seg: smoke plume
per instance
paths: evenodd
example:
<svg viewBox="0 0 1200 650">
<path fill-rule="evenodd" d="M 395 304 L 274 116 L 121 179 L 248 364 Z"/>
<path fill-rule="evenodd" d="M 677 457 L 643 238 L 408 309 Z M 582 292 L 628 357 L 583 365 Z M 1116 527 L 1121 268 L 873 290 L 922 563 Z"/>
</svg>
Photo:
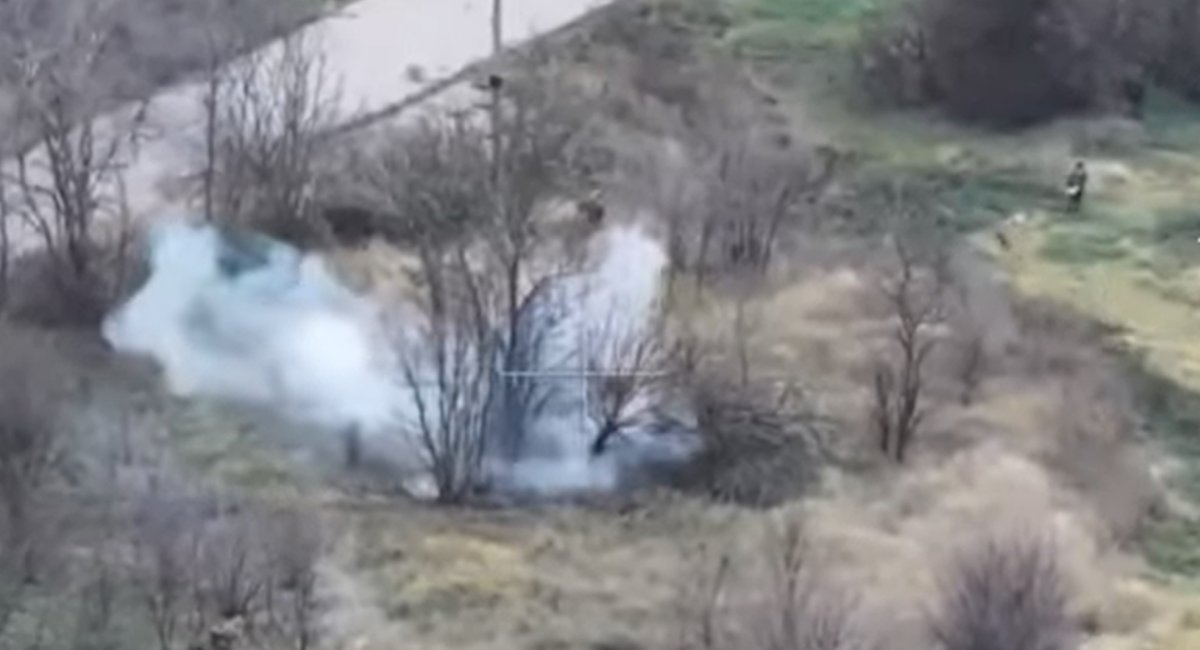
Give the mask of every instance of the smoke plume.
<svg viewBox="0 0 1200 650">
<path fill-rule="evenodd" d="M 269 406 L 287 417 L 318 425 L 333 435 L 351 425 L 362 431 L 369 447 L 373 439 L 384 441 L 392 454 L 418 455 L 414 441 L 397 441 L 402 422 L 413 411 L 413 397 L 400 379 L 394 354 L 397 333 L 384 331 L 381 308 L 347 289 L 328 271 L 320 257 L 306 254 L 264 236 L 180 223 L 164 223 L 151 232 L 151 275 L 146 284 L 105 322 L 104 335 L 117 350 L 151 357 L 160 365 L 169 389 L 180 396 L 209 397 Z M 627 335 L 645 326 L 656 307 L 664 256 L 658 245 L 639 230 L 617 227 L 601 241 L 599 262 L 591 271 L 563 279 L 553 287 L 554 300 L 565 306 L 565 314 L 551 324 L 542 364 L 528 369 L 554 376 L 553 399 L 525 429 L 519 455 L 488 454 L 488 481 L 496 491 L 547 494 L 615 488 L 632 468 L 684 458 L 691 447 L 686 431 L 667 435 L 643 422 L 628 426 L 610 452 L 598 457 L 590 450 L 592 425 L 585 416 L 585 382 L 570 375 L 581 367 L 589 324 L 607 323 L 610 335 Z M 421 466 L 420 458 L 395 459 L 406 468 Z"/>
</svg>

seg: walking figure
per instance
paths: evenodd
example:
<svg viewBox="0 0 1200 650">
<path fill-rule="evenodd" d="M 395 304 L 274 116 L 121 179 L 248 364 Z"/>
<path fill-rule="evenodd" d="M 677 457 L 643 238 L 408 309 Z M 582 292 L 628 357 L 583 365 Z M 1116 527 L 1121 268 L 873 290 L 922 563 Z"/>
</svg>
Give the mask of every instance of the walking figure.
<svg viewBox="0 0 1200 650">
<path fill-rule="evenodd" d="M 1088 173 L 1084 162 L 1080 160 L 1075 163 L 1067 178 L 1065 187 L 1068 200 L 1068 212 L 1073 213 L 1078 212 L 1082 204 L 1086 190 L 1088 179 Z"/>
</svg>

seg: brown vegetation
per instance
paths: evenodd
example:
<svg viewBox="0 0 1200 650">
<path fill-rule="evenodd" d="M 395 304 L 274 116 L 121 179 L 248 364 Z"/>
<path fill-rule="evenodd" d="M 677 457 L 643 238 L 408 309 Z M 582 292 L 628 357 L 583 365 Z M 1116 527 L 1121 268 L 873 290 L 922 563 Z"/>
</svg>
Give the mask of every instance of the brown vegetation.
<svg viewBox="0 0 1200 650">
<path fill-rule="evenodd" d="M 1024 649 L 1069 650 L 1078 646 L 1078 636 L 1068 612 L 1068 586 L 1058 564 L 1053 546 L 1036 540 L 991 541 L 961 556 L 945 578 L 939 603 L 931 623 L 933 635 L 945 650 L 1019 650 Z"/>
<path fill-rule="evenodd" d="M 757 557 L 741 557 L 725 554 L 706 576 L 705 584 L 689 587 L 683 603 L 682 647 L 705 650 L 724 648 L 745 648 L 767 650 L 864 650 L 873 647 L 864 634 L 857 616 L 855 601 L 822 573 L 813 547 L 796 521 L 768 526 L 766 542 Z"/>
<path fill-rule="evenodd" d="M 278 50 L 259 51 L 243 57 L 228 68 L 212 68 L 202 101 L 206 122 L 201 178 L 203 202 L 206 218 L 254 228 L 305 247 L 321 243 L 324 233 L 317 227 L 314 197 L 325 134 L 334 125 L 336 93 L 324 68 L 324 57 L 315 44 L 298 34 L 281 40 Z"/>
<path fill-rule="evenodd" d="M 874 374 L 874 406 L 872 415 L 880 449 L 885 456 L 898 463 L 903 463 L 926 414 L 922 401 L 926 386 L 925 367 L 936 342 L 928 330 L 944 317 L 943 301 L 945 278 L 944 261 L 936 257 L 922 265 L 912 242 L 905 242 L 902 237 L 892 237 L 895 265 L 888 265 L 883 290 L 895 319 L 894 340 L 895 356 L 878 362 Z M 943 254 L 939 251 L 934 251 L 935 257 Z"/>
</svg>

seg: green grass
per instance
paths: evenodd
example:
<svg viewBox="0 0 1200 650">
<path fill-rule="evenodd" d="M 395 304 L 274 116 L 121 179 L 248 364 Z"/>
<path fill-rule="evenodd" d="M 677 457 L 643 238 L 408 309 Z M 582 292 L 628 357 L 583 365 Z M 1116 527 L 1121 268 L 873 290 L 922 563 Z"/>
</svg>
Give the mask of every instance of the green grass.
<svg viewBox="0 0 1200 650">
<path fill-rule="evenodd" d="M 930 205 L 949 215 L 952 227 L 963 233 L 981 229 L 1020 211 L 1037 217 L 1024 228 L 1029 254 L 1012 263 L 1016 287 L 1067 302 L 1126 331 L 1128 370 L 1145 434 L 1180 463 L 1170 480 L 1173 492 L 1200 505 L 1200 331 L 1194 323 L 1195 294 L 1181 273 L 1200 264 L 1200 156 L 1200 107 L 1156 88 L 1147 96 L 1143 134 L 1088 152 L 1089 156 L 1134 170 L 1126 180 L 1100 187 L 1079 216 L 1062 215 L 1061 177 L 1049 176 L 1058 156 L 1065 162 L 1080 146 L 1071 120 L 1044 125 L 1018 134 L 993 135 L 951 123 L 932 111 L 883 111 L 854 102 L 853 51 L 867 21 L 905 0 L 727 0 L 734 26 L 726 39 L 776 84 L 783 87 L 799 108 L 795 115 L 860 156 L 854 182 L 868 193 L 873 183 L 900 180 L 914 183 Z M 1168 574 L 1200 577 L 1200 522 L 1165 517 L 1148 527 L 1143 540 L 1145 556 L 1155 568 Z M 865 209 L 855 226 L 872 229 L 872 210 Z"/>
<path fill-rule="evenodd" d="M 1200 577 L 1200 523 L 1176 519 L 1165 519 L 1151 523 L 1144 537 L 1142 548 L 1144 556 L 1153 568 L 1168 575 L 1192 578 Z"/>
<path fill-rule="evenodd" d="M 866 14 L 879 8 L 881 0 L 757 0 L 748 6 L 748 13 L 756 19 L 765 20 L 778 20 L 801 21 L 818 25 L 839 22 L 857 21 Z"/>
<path fill-rule="evenodd" d="M 1189 153 L 1200 148 L 1200 110 L 1195 103 L 1168 91 L 1156 89 L 1148 95 L 1143 123 L 1151 146 L 1164 150 Z"/>
<path fill-rule="evenodd" d="M 1140 352 L 1127 348 L 1120 351 L 1120 358 L 1124 361 L 1125 375 L 1131 383 L 1142 428 L 1148 439 L 1157 444 L 1179 461 L 1179 468 L 1170 478 L 1170 487 L 1192 503 L 1200 503 L 1200 395 L 1154 369 L 1153 364 Z M 1193 578 L 1200 577 L 1200 522 L 1167 515 L 1152 522 L 1143 533 L 1141 549 L 1152 567 L 1167 574 Z"/>
<path fill-rule="evenodd" d="M 730 11 L 735 26 L 728 39 L 740 55 L 755 59 L 793 59 L 826 50 L 844 51 L 856 44 L 864 18 L 896 0 L 730 0 Z"/>
<path fill-rule="evenodd" d="M 1126 256 L 1128 252 L 1122 242 L 1121 236 L 1110 229 L 1085 222 L 1081 223 L 1067 223 L 1054 226 L 1049 232 L 1040 252 L 1046 259 L 1063 264 L 1093 264 L 1117 260 Z"/>
</svg>

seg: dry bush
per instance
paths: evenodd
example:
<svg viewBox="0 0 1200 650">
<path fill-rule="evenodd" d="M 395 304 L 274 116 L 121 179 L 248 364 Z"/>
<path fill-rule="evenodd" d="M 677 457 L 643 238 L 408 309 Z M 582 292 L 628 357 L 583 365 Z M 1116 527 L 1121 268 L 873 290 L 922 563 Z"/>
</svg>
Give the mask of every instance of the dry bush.
<svg viewBox="0 0 1200 650">
<path fill-rule="evenodd" d="M 318 632 L 315 566 L 323 547 L 320 529 L 312 518 L 295 509 L 276 509 L 249 503 L 229 503 L 227 499 L 171 483 L 160 482 L 139 499 L 133 520 L 132 546 L 134 563 L 127 575 L 145 609 L 160 650 L 203 647 L 207 650 L 250 646 L 284 650 L 307 650 L 315 646 Z"/>
<path fill-rule="evenodd" d="M 0 502 L 3 506 L 0 516 L 4 537 L 0 542 L 0 572 L 21 582 L 36 579 L 39 550 L 48 541 L 39 537 L 43 497 L 61 463 L 64 451 L 60 417 L 66 379 L 60 362 L 46 344 L 31 333 L 0 325 Z"/>
<path fill-rule="evenodd" d="M 1053 405 L 1048 423 L 1050 438 L 1045 461 L 1094 507 L 1112 541 L 1122 543 L 1134 538 L 1161 500 L 1161 490 L 1154 478 L 1137 432 L 1138 413 L 1131 386 L 1122 374 L 1120 364 L 1105 353 L 1104 345 L 1110 335 L 1106 327 L 1062 305 L 1042 300 L 1027 300 L 1017 303 L 1016 310 L 1021 329 L 1018 371 L 1044 381 Z"/>
<path fill-rule="evenodd" d="M 778 251 L 781 239 L 792 228 L 803 225 L 812 201 L 826 188 L 836 170 L 837 156 L 833 150 L 802 151 L 778 149 L 754 139 L 730 136 L 684 154 L 686 163 L 662 152 L 638 163 L 630 173 L 635 183 L 647 186 L 637 191 L 648 199 L 664 222 L 671 275 L 693 273 L 699 286 L 706 278 L 734 273 L 763 274 Z"/>
<path fill-rule="evenodd" d="M 822 451 L 819 420 L 791 390 L 757 385 L 743 388 L 720 381 L 700 380 L 692 387 L 692 400 L 702 444 L 700 452 L 679 475 L 676 484 L 683 490 L 700 492 L 717 501 L 736 503 L 754 507 L 772 507 L 800 494 L 814 482 Z"/>
<path fill-rule="evenodd" d="M 348 154 L 344 169 L 351 171 L 324 179 L 323 194 L 328 205 L 326 216 L 335 232 L 351 230 L 361 240 L 377 235 L 397 245 L 442 246 L 468 236 L 470 229 L 484 223 L 493 207 L 489 193 L 488 133 L 472 116 L 461 115 L 446 121 L 428 116 L 413 127 L 388 129 Z"/>
<path fill-rule="evenodd" d="M 282 33 L 315 14 L 322 7 L 320 1 L 280 2 L 272 0 L 103 0 L 87 4 L 102 8 L 111 18 L 111 34 L 102 36 L 106 42 L 96 61 L 95 77 L 106 89 L 103 102 L 95 108 L 102 110 L 143 97 L 168 84 L 177 82 L 187 75 L 210 67 L 214 51 L 213 44 L 220 42 L 222 61 Z M 0 32 L 19 30 L 27 40 L 44 43 L 53 42 L 71 22 L 82 5 L 70 0 L 45 0 L 34 3 L 27 0 L 11 0 L 0 7 Z M 5 96 L 11 87 L 0 80 L 0 115 L 7 112 Z M 28 21 L 15 18 L 22 15 L 30 17 Z"/>
<path fill-rule="evenodd" d="M 814 550 L 797 522 L 790 521 L 783 524 L 769 526 L 761 557 L 737 557 L 727 554 L 721 557 L 714 570 L 700 572 L 702 584 L 690 585 L 681 602 L 680 647 L 707 650 L 726 648 L 766 650 L 866 650 L 874 647 L 861 628 L 855 600 L 826 577 L 819 568 Z"/>
<path fill-rule="evenodd" d="M 1068 584 L 1055 556 L 1056 550 L 1052 544 L 1035 540 L 990 541 L 962 555 L 952 566 L 943 581 L 940 598 L 930 623 L 932 634 L 943 650 L 1069 650 L 1078 647 L 1079 639 L 1068 612 Z"/>
<path fill-rule="evenodd" d="M 323 54 L 312 40 L 301 34 L 286 37 L 277 48 L 255 52 L 237 61 L 232 67 L 211 70 L 203 101 L 206 118 L 204 152 L 201 160 L 204 206 L 208 217 L 247 226 L 302 246 L 314 246 L 326 237 L 318 222 L 313 201 L 326 132 L 335 124 L 336 93 L 326 73 Z"/>
<path fill-rule="evenodd" d="M 32 252 L 16 257 L 11 261 L 9 290 L 7 303 L 0 306 L 13 320 L 42 327 L 80 327 L 89 328 L 99 325 L 105 316 L 145 279 L 149 271 L 147 261 L 141 251 L 134 250 L 132 229 L 121 228 L 117 242 L 94 242 L 88 255 L 93 261 L 92 271 L 84 278 L 63 277 L 55 260 L 45 251 Z"/>
<path fill-rule="evenodd" d="M 96 116 L 105 107 L 112 89 L 99 70 L 106 50 L 117 36 L 120 2 L 89 3 L 46 19 L 36 5 L 22 0 L 4 6 L 4 30 L 0 31 L 0 84 L 6 85 L 16 104 L 11 126 L 0 143 L 0 155 L 15 157 L 0 166 L 0 219 L 4 219 L 5 249 L 9 240 L 19 236 L 42 249 L 27 265 L 35 284 L 20 307 L 42 322 L 94 325 L 116 297 L 115 278 L 123 277 L 129 244 L 128 214 L 122 170 L 127 156 L 139 139 L 146 106 L 127 108 L 100 121 Z M 11 277 L 18 273 L 10 249 L 2 252 L 10 294 L 31 279 Z"/>
<path fill-rule="evenodd" d="M 1125 544 L 1136 538 L 1161 501 L 1161 491 L 1151 472 L 1151 465 L 1136 436 L 1136 414 L 1129 388 L 1111 367 L 1096 364 L 1082 369 L 1076 375 L 1063 381 L 1060 401 L 1054 420 L 1056 426 L 1054 446 L 1049 450 L 1047 460 L 1051 468 L 1061 473 L 1071 487 L 1077 490 L 1092 505 L 1105 528 L 1103 535 L 1117 544 Z"/>
<path fill-rule="evenodd" d="M 1021 335 L 1016 351 L 1023 372 L 1042 377 L 1050 375 L 1068 376 L 1079 368 L 1086 366 L 1097 358 L 1098 351 L 1103 350 L 1113 331 L 1104 325 L 1079 313 L 1066 305 L 1049 300 L 1036 298 L 1019 301 L 1015 306 L 1015 312 Z"/>
</svg>

